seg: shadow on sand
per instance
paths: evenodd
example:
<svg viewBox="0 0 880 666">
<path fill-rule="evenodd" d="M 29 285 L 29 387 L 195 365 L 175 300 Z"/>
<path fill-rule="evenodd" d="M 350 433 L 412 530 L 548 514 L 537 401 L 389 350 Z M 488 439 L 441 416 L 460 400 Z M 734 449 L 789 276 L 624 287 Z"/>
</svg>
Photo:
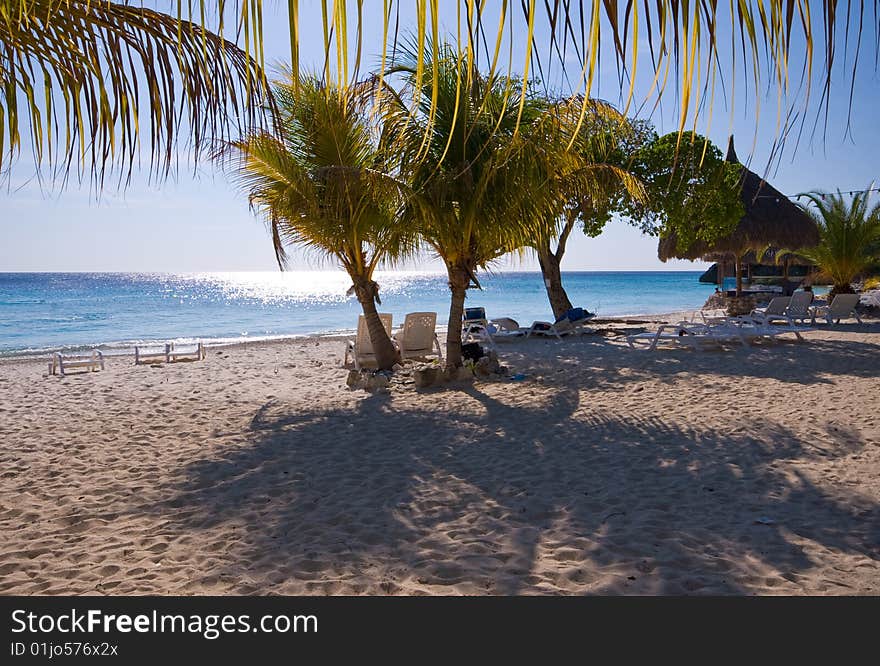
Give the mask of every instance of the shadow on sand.
<svg viewBox="0 0 880 666">
<path fill-rule="evenodd" d="M 545 388 L 551 395 L 528 408 L 510 406 L 475 386 L 445 394 L 445 399 L 468 408 L 445 411 L 417 409 L 395 396 L 369 396 L 352 408 L 309 411 L 270 401 L 255 413 L 244 445 L 217 452 L 183 470 L 165 505 L 149 509 L 170 518 L 169 529 L 189 532 L 235 523 L 240 538 L 231 545 L 223 575 L 249 581 L 240 592 L 393 593 L 410 590 L 503 594 L 559 592 L 739 594 L 774 588 L 798 590 L 799 579 L 817 565 L 804 547 L 863 556 L 870 567 L 880 561 L 880 510 L 875 502 L 852 487 L 818 487 L 790 461 L 826 460 L 860 451 L 866 444 L 857 432 L 840 428 L 833 451 L 802 440 L 784 425 L 765 420 L 745 422 L 735 434 L 719 435 L 707 429 L 674 425 L 661 417 L 621 419 L 588 409 L 574 388 Z M 774 346 L 771 364 L 745 358 L 748 373 L 792 382 L 786 369 L 805 352 L 818 355 L 815 381 L 834 371 L 836 354 L 872 356 L 864 371 L 876 371 L 876 345 L 810 343 Z M 583 390 L 610 381 L 625 381 L 615 369 L 625 362 L 639 374 L 678 373 L 677 354 L 622 358 L 621 350 L 598 340 L 590 363 L 606 368 L 584 376 Z M 690 353 L 689 372 L 712 371 L 713 353 Z M 857 593 L 830 580 L 828 591 Z"/>
</svg>

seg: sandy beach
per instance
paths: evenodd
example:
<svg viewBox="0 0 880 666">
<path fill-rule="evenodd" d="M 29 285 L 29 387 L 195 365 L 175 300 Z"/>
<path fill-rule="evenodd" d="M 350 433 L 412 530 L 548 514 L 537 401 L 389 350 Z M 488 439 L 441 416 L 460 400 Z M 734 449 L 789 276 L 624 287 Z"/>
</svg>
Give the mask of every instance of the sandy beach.
<svg viewBox="0 0 880 666">
<path fill-rule="evenodd" d="M 880 595 L 880 321 L 863 324 L 809 332 L 804 343 L 781 341 L 719 351 L 629 349 L 620 335 L 587 335 L 562 341 L 534 339 L 503 343 L 500 358 L 525 380 L 479 381 L 420 391 L 405 383 L 376 394 L 346 389 L 341 340 L 307 339 L 210 349 L 204 361 L 155 367 L 134 365 L 131 357 L 110 358 L 103 373 L 48 377 L 45 360 L 13 360 L 0 363 L 0 594 L 495 594 L 769 594 Z"/>
</svg>

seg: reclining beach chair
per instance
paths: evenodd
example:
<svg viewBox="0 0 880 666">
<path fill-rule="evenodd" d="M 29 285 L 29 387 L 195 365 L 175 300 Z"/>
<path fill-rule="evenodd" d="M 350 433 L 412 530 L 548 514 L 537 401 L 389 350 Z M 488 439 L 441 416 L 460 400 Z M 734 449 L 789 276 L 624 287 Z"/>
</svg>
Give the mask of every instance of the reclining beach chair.
<svg viewBox="0 0 880 666">
<path fill-rule="evenodd" d="M 815 295 L 810 291 L 796 291 L 791 297 L 791 299 L 783 314 L 786 317 L 792 322 L 804 322 L 808 321 L 813 322 L 813 316 L 810 306 Z"/>
<path fill-rule="evenodd" d="M 363 315 L 359 315 L 357 328 L 356 339 L 347 341 L 346 345 L 343 365 L 348 367 L 349 363 L 349 356 L 353 361 L 355 369 L 360 370 L 363 365 L 376 363 L 366 319 Z M 391 336 L 392 320 L 393 315 L 389 313 L 380 313 L 379 317 L 389 337 Z"/>
<path fill-rule="evenodd" d="M 631 348 L 637 348 L 637 343 L 645 343 L 648 350 L 655 350 L 661 342 L 673 343 L 677 345 L 686 345 L 702 350 L 706 345 L 719 346 L 733 342 L 747 346 L 747 341 L 740 327 L 732 322 L 715 324 L 704 324 L 684 321 L 676 324 L 663 324 L 654 332 L 646 332 L 627 336 L 627 342 Z"/>
<path fill-rule="evenodd" d="M 751 311 L 751 316 L 756 317 L 765 318 L 773 316 L 780 316 L 785 315 L 785 312 L 789 305 L 792 297 L 773 297 L 765 308 L 756 308 Z"/>
<path fill-rule="evenodd" d="M 432 312 L 407 313 L 402 329 L 394 336 L 402 359 L 414 358 L 424 359 L 430 356 L 437 356 L 441 361 L 443 357 L 440 343 L 435 331 L 437 314 Z"/>
<path fill-rule="evenodd" d="M 135 365 L 151 363 L 167 362 L 171 361 L 169 356 L 171 349 L 171 345 L 166 343 L 163 348 L 136 345 L 134 349 L 135 351 Z"/>
<path fill-rule="evenodd" d="M 731 324 L 739 326 L 742 337 L 749 341 L 765 337 L 772 339 L 778 336 L 789 333 L 794 334 L 798 341 L 803 341 L 802 333 L 813 329 L 800 325 L 795 325 L 793 321 L 784 315 L 770 315 L 766 317 L 745 315 L 739 317 L 731 318 Z"/>
<path fill-rule="evenodd" d="M 65 356 L 57 352 L 53 354 L 53 358 L 49 365 L 49 371 L 51 375 L 59 374 L 64 377 L 68 370 L 76 368 L 83 369 L 89 372 L 104 370 L 105 366 L 102 352 L 98 350 L 93 350 L 89 355 L 71 355 Z"/>
<path fill-rule="evenodd" d="M 170 343 L 167 354 L 169 362 L 188 361 L 192 361 L 203 360 L 206 355 L 205 348 L 202 342 L 200 341 L 192 345 L 185 345 L 181 347 L 175 347 L 175 343 Z"/>
<path fill-rule="evenodd" d="M 543 321 L 539 321 L 533 322 L 532 326 L 528 329 L 527 338 L 533 335 L 546 336 L 554 336 L 560 339 L 565 335 L 584 332 L 583 326 L 588 322 L 595 317 L 595 313 L 591 313 L 582 308 L 572 308 L 552 323 Z"/>
<path fill-rule="evenodd" d="M 496 349 L 489 327 L 489 323 L 486 317 L 485 308 L 481 307 L 474 307 L 470 308 L 465 308 L 462 320 L 462 343 L 465 344 L 469 342 L 486 343 L 491 349 Z"/>
<path fill-rule="evenodd" d="M 829 305 L 825 306 L 812 308 L 812 323 L 815 324 L 816 318 L 825 319 L 828 325 L 839 324 L 842 319 L 855 318 L 860 325 L 862 321 L 856 309 L 860 301 L 860 294 L 837 294 L 833 299 Z"/>
<path fill-rule="evenodd" d="M 490 320 L 488 329 L 493 340 L 506 340 L 524 337 L 528 330 L 521 328 L 518 321 L 505 317 Z"/>
</svg>

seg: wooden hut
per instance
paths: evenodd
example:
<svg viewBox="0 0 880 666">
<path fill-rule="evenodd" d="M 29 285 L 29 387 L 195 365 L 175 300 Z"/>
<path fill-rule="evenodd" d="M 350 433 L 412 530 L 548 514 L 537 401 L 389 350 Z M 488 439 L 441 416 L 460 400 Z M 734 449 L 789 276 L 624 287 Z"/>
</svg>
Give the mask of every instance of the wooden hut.
<svg viewBox="0 0 880 666">
<path fill-rule="evenodd" d="M 679 259 L 717 261 L 721 270 L 728 261 L 735 265 L 738 296 L 742 289 L 742 261 L 747 253 L 771 246 L 792 250 L 817 245 L 820 239 L 818 227 L 812 218 L 770 184 L 740 163 L 735 153 L 733 136 L 729 140 L 726 161 L 741 166 L 741 197 L 745 212 L 735 230 L 728 236 L 717 240 L 711 244 L 699 241 L 694 243 L 686 250 L 679 250 L 674 234 L 661 239 L 658 246 L 658 255 L 662 262 L 674 258 Z"/>
</svg>

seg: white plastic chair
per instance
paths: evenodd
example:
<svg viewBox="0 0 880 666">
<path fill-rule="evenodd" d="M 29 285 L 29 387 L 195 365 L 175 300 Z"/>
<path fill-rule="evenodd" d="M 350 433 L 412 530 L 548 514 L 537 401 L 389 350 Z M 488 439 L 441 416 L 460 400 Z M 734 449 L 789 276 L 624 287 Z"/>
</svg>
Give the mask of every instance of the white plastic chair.
<svg viewBox="0 0 880 666">
<path fill-rule="evenodd" d="M 545 336 L 553 336 L 561 340 L 562 336 L 582 332 L 584 332 L 583 326 L 595 317 L 595 313 L 591 313 L 582 308 L 572 308 L 560 317 L 553 323 L 544 321 L 535 321 L 528 330 L 527 337 L 534 335 Z"/>
<path fill-rule="evenodd" d="M 810 306 L 815 295 L 810 291 L 796 291 L 792 296 L 790 301 L 783 314 L 793 322 L 802 321 L 808 321 L 813 322 L 814 318 Z"/>
<path fill-rule="evenodd" d="M 750 313 L 754 316 L 766 317 L 776 315 L 784 315 L 791 301 L 791 297 L 773 297 L 767 306 L 763 308 L 756 308 Z"/>
<path fill-rule="evenodd" d="M 462 321 L 462 344 L 471 342 L 484 343 L 492 349 L 497 351 L 497 348 L 490 332 L 489 323 L 486 317 L 485 309 L 482 307 L 474 307 L 470 308 L 465 308 Z"/>
<path fill-rule="evenodd" d="M 353 361 L 355 369 L 360 369 L 362 365 L 369 364 L 375 364 L 376 361 L 370 337 L 366 319 L 363 315 L 359 315 L 357 328 L 356 339 L 347 341 L 345 350 L 344 361 L 344 365 L 348 367 L 350 357 Z M 378 313 L 383 326 L 390 337 L 391 336 L 392 320 L 393 315 L 390 313 Z"/>
<path fill-rule="evenodd" d="M 437 313 L 432 312 L 407 313 L 402 329 L 396 334 L 395 339 L 402 359 L 415 358 L 426 358 L 430 356 L 437 356 L 441 361 L 443 357 L 440 343 L 435 330 Z"/>
<path fill-rule="evenodd" d="M 820 318 L 825 319 L 829 325 L 835 324 L 839 324 L 842 319 L 855 318 L 861 325 L 862 321 L 856 310 L 856 306 L 860 303 L 860 294 L 837 294 L 828 306 L 812 308 L 812 321 L 815 325 L 815 319 Z"/>
<path fill-rule="evenodd" d="M 53 358 L 49 365 L 49 370 L 52 375 L 59 374 L 64 377 L 69 369 L 80 368 L 85 369 L 89 372 L 94 372 L 105 368 L 103 353 L 99 350 L 93 350 L 89 355 L 83 355 L 65 356 L 57 352 L 53 354 Z"/>
</svg>

